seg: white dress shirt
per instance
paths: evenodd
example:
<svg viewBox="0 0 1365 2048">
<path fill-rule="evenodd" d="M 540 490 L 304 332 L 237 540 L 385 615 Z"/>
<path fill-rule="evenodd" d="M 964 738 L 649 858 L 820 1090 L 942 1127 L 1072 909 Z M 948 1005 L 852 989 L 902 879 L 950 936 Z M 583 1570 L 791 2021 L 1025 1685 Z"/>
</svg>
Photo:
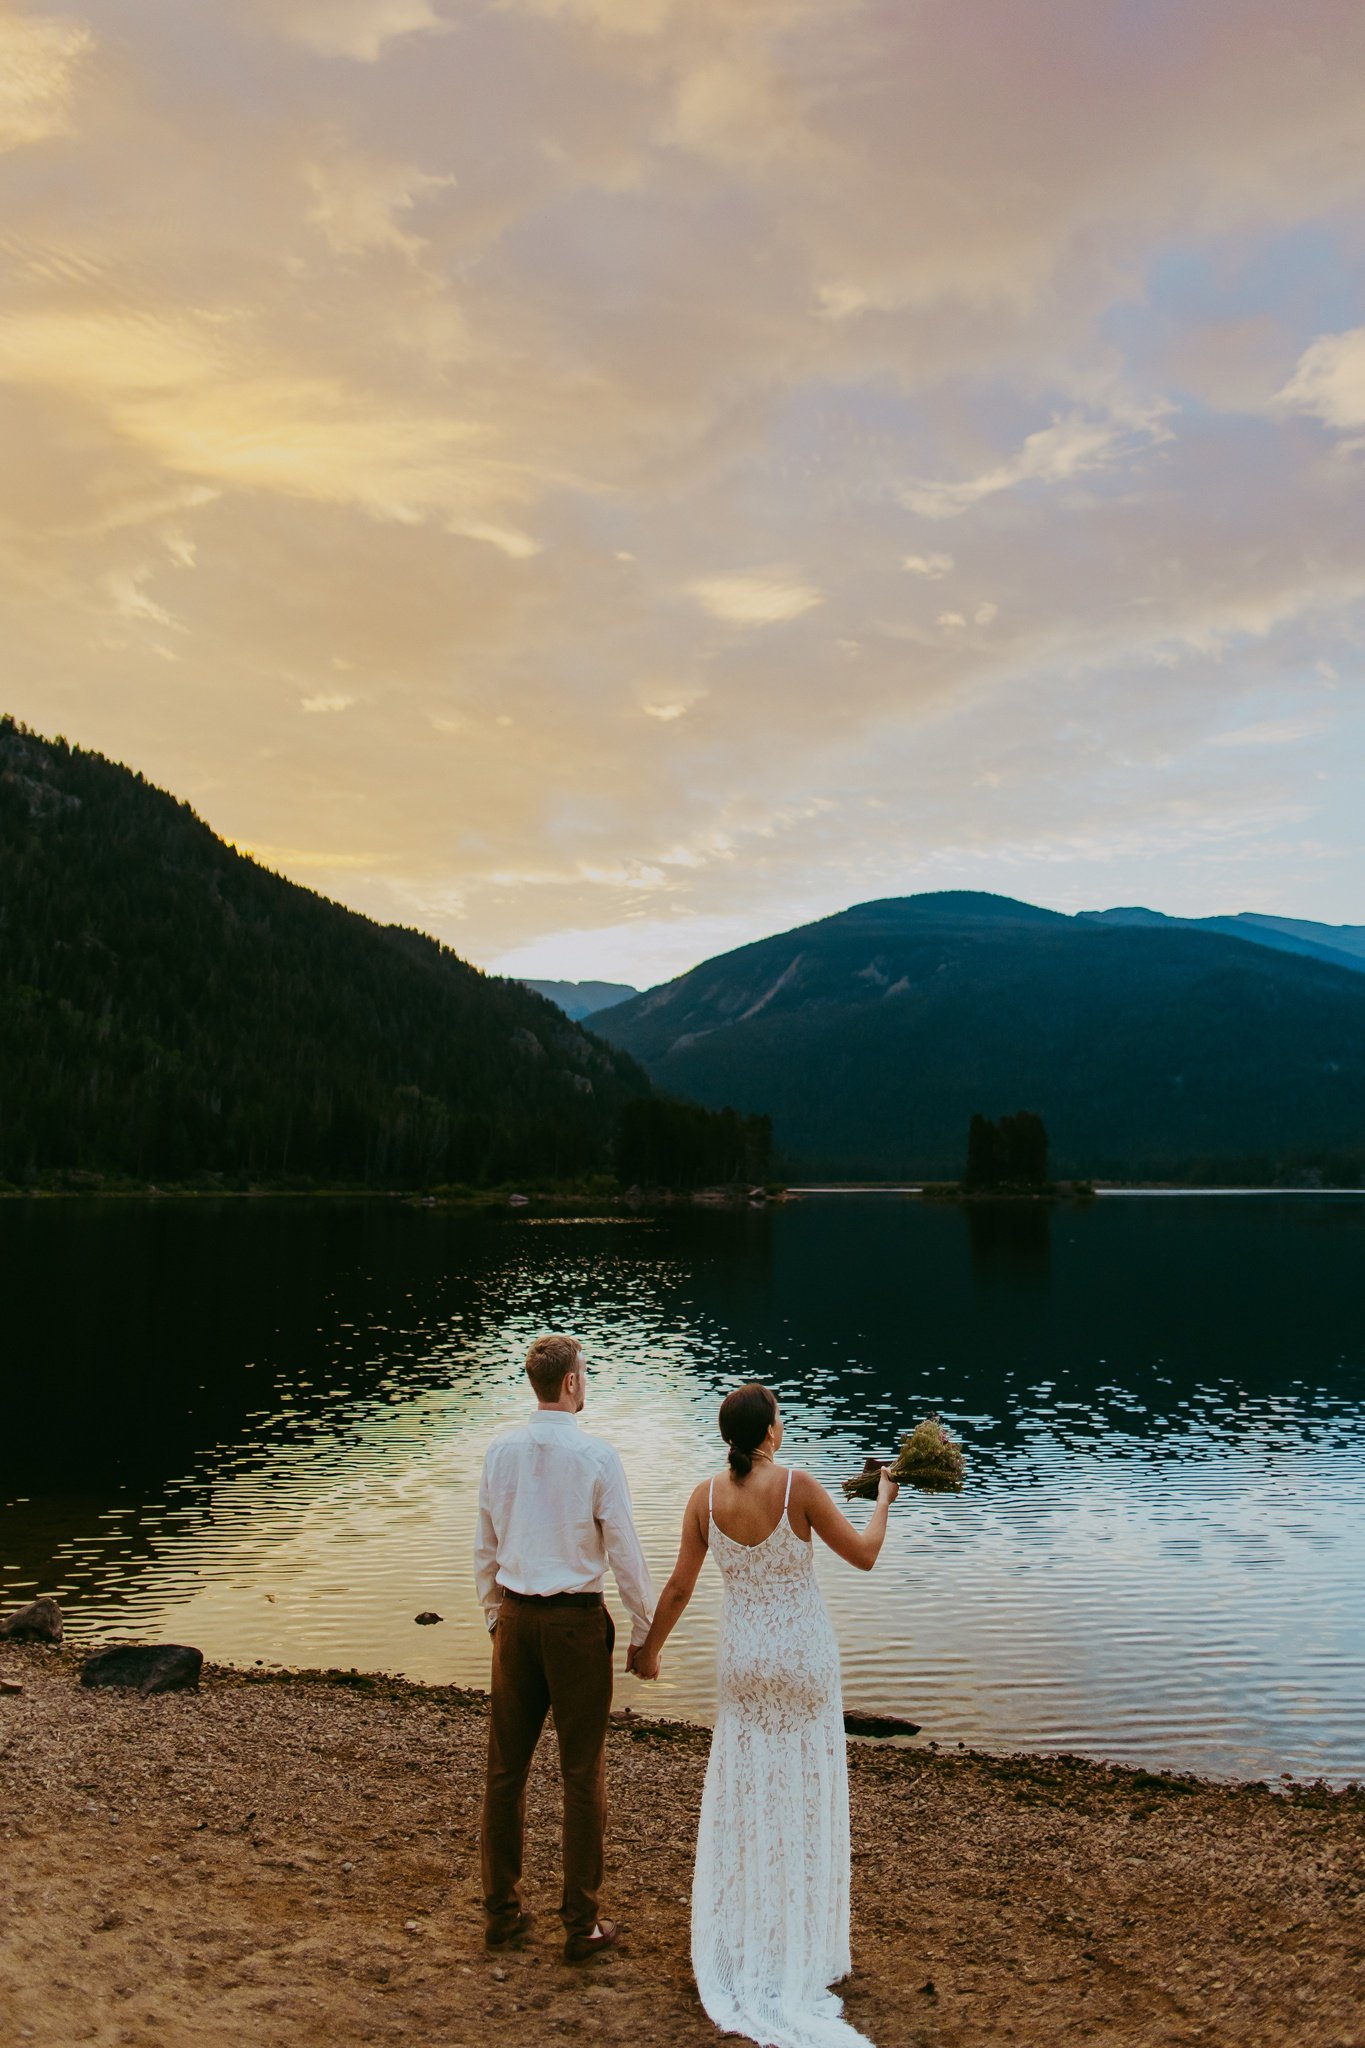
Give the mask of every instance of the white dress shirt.
<svg viewBox="0 0 1365 2048">
<path fill-rule="evenodd" d="M 605 1564 L 609 1564 L 632 1623 L 631 1644 L 641 1644 L 649 1630 L 654 1604 L 653 1585 L 632 1518 L 628 1486 L 619 1455 L 609 1444 L 579 1429 L 576 1416 L 565 1409 L 537 1409 L 525 1424 L 500 1434 L 488 1448 L 482 1472 L 475 1554 L 476 1586 L 490 1631 L 496 1625 L 502 1588 L 529 1595 L 603 1591 Z"/>
</svg>

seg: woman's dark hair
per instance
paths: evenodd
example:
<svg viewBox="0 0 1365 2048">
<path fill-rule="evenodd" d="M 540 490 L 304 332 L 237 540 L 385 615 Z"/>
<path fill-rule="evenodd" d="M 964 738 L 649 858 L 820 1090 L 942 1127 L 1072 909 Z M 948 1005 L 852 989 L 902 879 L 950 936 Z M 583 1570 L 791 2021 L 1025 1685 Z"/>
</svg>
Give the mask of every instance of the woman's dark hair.
<svg viewBox="0 0 1365 2048">
<path fill-rule="evenodd" d="M 729 1465 L 737 1480 L 743 1480 L 751 1470 L 755 1451 L 777 1418 L 778 1406 L 774 1393 L 761 1383 L 751 1382 L 731 1392 L 721 1404 L 719 1415 L 720 1434 L 729 1446 Z"/>
</svg>

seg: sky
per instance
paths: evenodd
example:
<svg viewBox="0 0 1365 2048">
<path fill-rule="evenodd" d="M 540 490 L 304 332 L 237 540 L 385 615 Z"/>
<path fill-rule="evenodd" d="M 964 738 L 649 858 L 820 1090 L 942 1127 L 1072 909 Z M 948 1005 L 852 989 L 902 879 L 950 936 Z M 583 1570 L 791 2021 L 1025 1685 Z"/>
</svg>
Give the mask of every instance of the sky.
<svg viewBox="0 0 1365 2048">
<path fill-rule="evenodd" d="M 991 889 L 1065 910 L 1142 903 L 1183 916 L 1246 910 L 1365 924 L 1365 8 L 1347 0 L 517 0 L 0 0 L 0 710 L 133 765 L 269 866 L 374 916 L 423 927 L 496 972 L 655 983 L 716 952 L 869 898 L 943 888 Z"/>
</svg>

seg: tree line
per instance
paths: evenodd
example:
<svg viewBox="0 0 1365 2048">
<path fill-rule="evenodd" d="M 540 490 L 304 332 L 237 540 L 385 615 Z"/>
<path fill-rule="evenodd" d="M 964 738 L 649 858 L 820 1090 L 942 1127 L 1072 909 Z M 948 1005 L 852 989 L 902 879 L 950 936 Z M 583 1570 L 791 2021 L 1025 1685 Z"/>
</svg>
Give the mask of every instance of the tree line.
<svg viewBox="0 0 1365 2048">
<path fill-rule="evenodd" d="M 688 1102 L 655 1098 L 629 1101 L 619 1113 L 615 1151 L 617 1176 L 622 1185 L 679 1189 L 764 1181 L 770 1169 L 773 1149 L 772 1120 L 766 1115 L 741 1116 L 730 1107 L 712 1112 Z"/>
</svg>

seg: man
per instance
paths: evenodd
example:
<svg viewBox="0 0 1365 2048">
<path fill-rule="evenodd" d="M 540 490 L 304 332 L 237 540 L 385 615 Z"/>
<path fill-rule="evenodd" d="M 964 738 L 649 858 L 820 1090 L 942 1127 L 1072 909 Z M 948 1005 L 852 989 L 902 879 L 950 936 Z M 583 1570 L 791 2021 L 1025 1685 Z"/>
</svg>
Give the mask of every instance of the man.
<svg viewBox="0 0 1365 2048">
<path fill-rule="evenodd" d="M 613 1945 L 617 1926 L 597 1918 L 605 1817 L 604 1753 L 612 1690 L 613 1623 L 603 1601 L 604 1565 L 609 1562 L 633 1625 L 628 1670 L 653 1618 L 654 1590 L 634 1525 L 624 1470 L 614 1448 L 580 1430 L 576 1419 L 586 1400 L 586 1367 L 576 1339 L 547 1334 L 530 1345 L 525 1368 L 539 1404 L 527 1423 L 496 1438 L 486 1454 L 481 1483 L 475 1561 L 477 1590 L 493 1640 L 489 1747 L 482 1829 L 482 1874 L 487 1946 L 495 1948 L 522 1937 L 532 1923 L 520 1895 L 527 1776 L 548 1709 L 553 1710 L 564 1787 L 562 1919 L 566 1930 L 565 1961 L 581 1962 Z"/>
</svg>

